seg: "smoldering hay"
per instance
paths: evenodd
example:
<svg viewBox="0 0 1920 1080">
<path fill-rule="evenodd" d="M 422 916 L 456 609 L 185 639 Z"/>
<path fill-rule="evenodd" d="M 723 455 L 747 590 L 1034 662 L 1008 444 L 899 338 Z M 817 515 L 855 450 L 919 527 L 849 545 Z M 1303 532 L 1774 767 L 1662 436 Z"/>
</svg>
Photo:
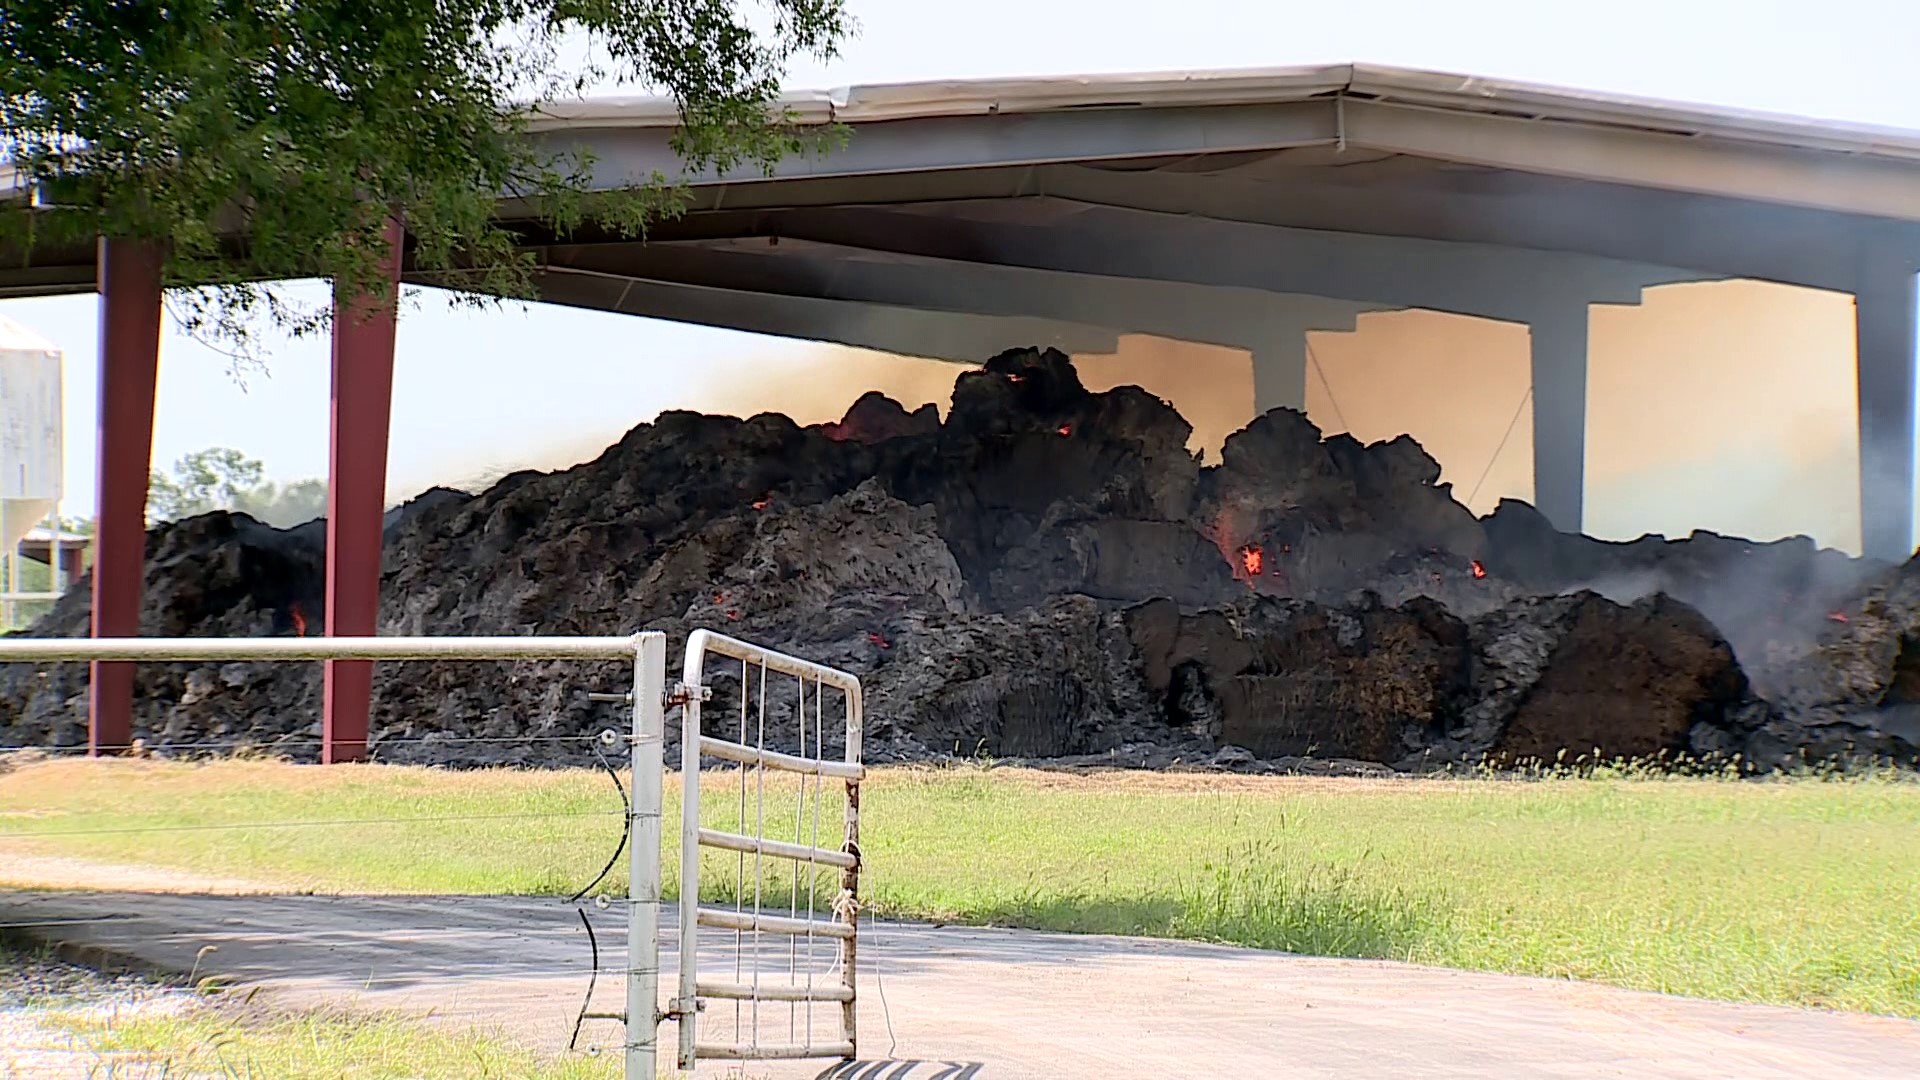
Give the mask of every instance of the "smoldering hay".
<svg viewBox="0 0 1920 1080">
<path fill-rule="evenodd" d="M 1371 445 L 1321 433 L 1301 414 L 1276 409 L 1230 437 L 1216 465 L 1186 451 L 1190 427 L 1170 405 L 1132 386 L 1090 394 L 1062 353 L 1020 349 L 959 377 L 947 418 L 869 393 L 837 423 L 804 428 L 775 413 L 739 419 L 673 411 L 635 429 L 594 461 L 562 472 L 512 474 L 477 496 L 437 489 L 391 515 L 383 560 L 381 634 L 604 634 L 709 627 L 859 674 L 866 689 L 868 758 L 889 761 L 951 754 L 1155 765 L 1179 762 L 1298 768 L 1343 761 L 1414 770 L 1466 763 L 1695 756 L 1772 769 L 1807 759 L 1915 761 L 1920 736 L 1920 569 L 1857 560 L 1798 539 L 1764 544 L 1706 534 L 1619 544 L 1559 533 L 1521 502 L 1477 520 L 1439 480 L 1440 467 L 1409 437 Z M 589 761 L 587 737 L 621 719 L 586 696 L 629 678 L 618 664 L 381 664 L 375 682 L 374 750 L 381 760 L 535 764 Z M 323 528 L 275 530 L 241 515 L 211 513 L 150 532 L 142 633 L 167 636 L 295 634 L 323 625 Z M 247 745 L 309 759 L 317 754 L 321 680 L 317 664 L 143 665 L 136 686 L 136 734 L 156 753 Z M 84 745 L 85 666 L 0 667 L 0 743 Z M 28 634 L 86 634 L 89 591 L 77 588 Z M 768 741 L 788 746 L 801 702 L 775 694 Z M 715 674 L 716 715 L 732 715 L 743 691 L 738 672 Z"/>
</svg>

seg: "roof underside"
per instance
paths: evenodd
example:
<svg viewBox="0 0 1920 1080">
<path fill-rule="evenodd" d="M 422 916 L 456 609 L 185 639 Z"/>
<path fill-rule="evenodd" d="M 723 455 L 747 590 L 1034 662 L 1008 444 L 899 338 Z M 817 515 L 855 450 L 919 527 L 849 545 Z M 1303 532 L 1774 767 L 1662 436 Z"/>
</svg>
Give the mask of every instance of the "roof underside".
<svg viewBox="0 0 1920 1080">
<path fill-rule="evenodd" d="M 1920 266 L 1920 134 L 1429 73 L 1345 65 L 1256 71 L 905 84 L 790 97 L 798 120 L 848 124 L 846 144 L 822 157 L 786 160 L 769 177 L 694 177 L 691 212 L 654 228 L 645 247 L 613 237 L 544 235 L 525 208 L 504 207 L 548 266 L 634 281 L 703 288 L 723 301 L 737 294 L 913 305 L 906 292 L 878 300 L 836 289 L 822 277 L 835 265 L 883 262 L 936 274 L 958 267 L 1133 278 L 1343 296 L 1398 304 L 1423 295 L 1395 283 L 1410 262 L 1440 275 L 1509 258 L 1523 275 L 1578 275 L 1612 287 L 1736 276 L 1851 291 L 1865 275 Z M 610 99 L 544 107 L 533 126 L 550 148 L 591 148 L 602 187 L 679 169 L 670 142 L 673 106 L 659 99 Z M 0 295 L 91 288 L 91 249 L 6 260 Z M 1233 253 L 1300 252 L 1347 275 L 1345 291 L 1317 292 L 1300 275 L 1212 272 L 1205 264 L 1237 265 Z M 1195 267 L 1169 271 L 1184 244 Z M 559 300 L 607 307 L 583 295 Z"/>
</svg>

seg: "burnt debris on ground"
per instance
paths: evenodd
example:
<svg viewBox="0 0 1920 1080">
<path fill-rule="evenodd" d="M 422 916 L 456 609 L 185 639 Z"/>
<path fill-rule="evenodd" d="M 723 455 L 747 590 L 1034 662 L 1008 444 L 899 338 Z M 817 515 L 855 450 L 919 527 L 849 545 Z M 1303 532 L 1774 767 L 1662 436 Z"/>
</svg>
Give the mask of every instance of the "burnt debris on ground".
<svg viewBox="0 0 1920 1080">
<path fill-rule="evenodd" d="M 1920 568 L 1861 561 L 1799 539 L 1759 543 L 1707 534 L 1615 544 L 1557 532 L 1530 506 L 1509 500 L 1478 520 L 1439 482 L 1440 466 L 1408 436 L 1368 446 L 1276 409 L 1229 438 L 1216 465 L 1188 452 L 1189 426 L 1169 404 L 1133 386 L 1091 394 L 1058 351 L 1018 350 L 959 376 L 947 418 L 869 393 L 839 423 L 802 427 L 777 414 L 738 419 L 672 411 L 636 428 L 594 461 L 562 472 L 511 474 L 477 497 L 438 489 L 388 515 L 380 634 L 607 634 L 709 627 L 860 674 L 867 692 L 868 757 L 884 761 L 950 754 L 1140 764 L 1355 760 L 1412 770 L 1461 763 L 1694 755 L 1769 769 L 1810 758 L 1912 761 L 1920 748 Z M 472 764 L 589 761 L 583 737 L 621 720 L 586 694 L 623 685 L 621 665 L 523 661 L 515 664 L 385 664 L 377 668 L 374 740 L 380 758 Z M 206 514 L 149 533 L 142 633 L 163 636 L 318 634 L 323 626 L 324 529 L 275 530 L 240 515 Z M 151 749 L 240 742 L 309 758 L 318 750 L 319 665 L 143 665 L 136 687 L 136 732 Z M 84 745 L 85 665 L 0 666 L 0 742 L 16 745 Z M 72 590 L 29 634 L 78 637 L 88 631 L 88 590 Z"/>
</svg>

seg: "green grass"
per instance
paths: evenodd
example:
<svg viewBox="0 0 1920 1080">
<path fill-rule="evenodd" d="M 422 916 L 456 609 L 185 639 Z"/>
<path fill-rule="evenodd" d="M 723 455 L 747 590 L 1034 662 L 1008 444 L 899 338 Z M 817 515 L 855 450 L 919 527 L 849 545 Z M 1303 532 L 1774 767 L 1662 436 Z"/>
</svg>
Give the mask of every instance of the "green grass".
<svg viewBox="0 0 1920 1080">
<path fill-rule="evenodd" d="M 1131 774 L 1086 777 L 970 768 L 880 771 L 865 785 L 863 892 L 870 912 L 945 921 L 1196 938 L 1338 956 L 1382 957 L 1472 969 L 1569 977 L 1704 997 L 1826 1007 L 1920 1017 L 1920 784 L 1892 776 L 1755 781 L 1611 775 L 1591 779 L 1363 781 Z M 482 815 L 595 813 L 619 807 L 606 776 L 576 772 L 453 772 L 373 766 L 324 769 L 264 763 L 48 762 L 0 774 L 0 848 L 159 865 L 327 891 L 568 893 L 593 876 L 618 840 L 618 818 L 584 815 L 523 820 Z M 456 820 L 244 830 L 97 832 L 103 830 L 292 820 L 330 821 L 398 816 Z M 716 775 L 707 778 L 706 820 L 723 827 L 739 814 L 737 780 Z M 767 830 L 794 836 L 792 787 L 768 785 Z M 738 861 L 715 854 L 703 863 L 703 892 L 727 896 Z M 760 886 L 769 904 L 782 904 L 792 881 L 769 877 Z M 821 836 L 838 838 L 829 802 Z M 676 819 L 677 788 L 669 787 L 668 823 Z"/>
<path fill-rule="evenodd" d="M 199 1005 L 175 1012 L 102 1015 L 86 1011 L 52 1011 L 39 1018 L 48 1027 L 68 1032 L 98 1061 L 98 1076 L 257 1078 L 279 1080 L 470 1080 L 481 1076 L 526 1080 L 610 1080 L 620 1074 L 618 1054 L 547 1061 L 506 1041 L 480 1034 L 447 1031 L 396 1016 L 335 1013 L 277 1014 Z"/>
</svg>

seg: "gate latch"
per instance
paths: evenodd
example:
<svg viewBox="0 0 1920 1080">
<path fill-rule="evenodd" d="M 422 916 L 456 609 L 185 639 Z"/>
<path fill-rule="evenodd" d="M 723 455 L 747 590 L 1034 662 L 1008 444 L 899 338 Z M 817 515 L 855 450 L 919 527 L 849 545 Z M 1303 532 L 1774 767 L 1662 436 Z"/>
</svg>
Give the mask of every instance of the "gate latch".
<svg viewBox="0 0 1920 1080">
<path fill-rule="evenodd" d="M 702 685 L 690 686 L 682 681 L 668 689 L 663 696 L 663 704 L 667 707 L 681 706 L 693 701 L 706 702 L 712 699 L 712 688 Z"/>
</svg>

